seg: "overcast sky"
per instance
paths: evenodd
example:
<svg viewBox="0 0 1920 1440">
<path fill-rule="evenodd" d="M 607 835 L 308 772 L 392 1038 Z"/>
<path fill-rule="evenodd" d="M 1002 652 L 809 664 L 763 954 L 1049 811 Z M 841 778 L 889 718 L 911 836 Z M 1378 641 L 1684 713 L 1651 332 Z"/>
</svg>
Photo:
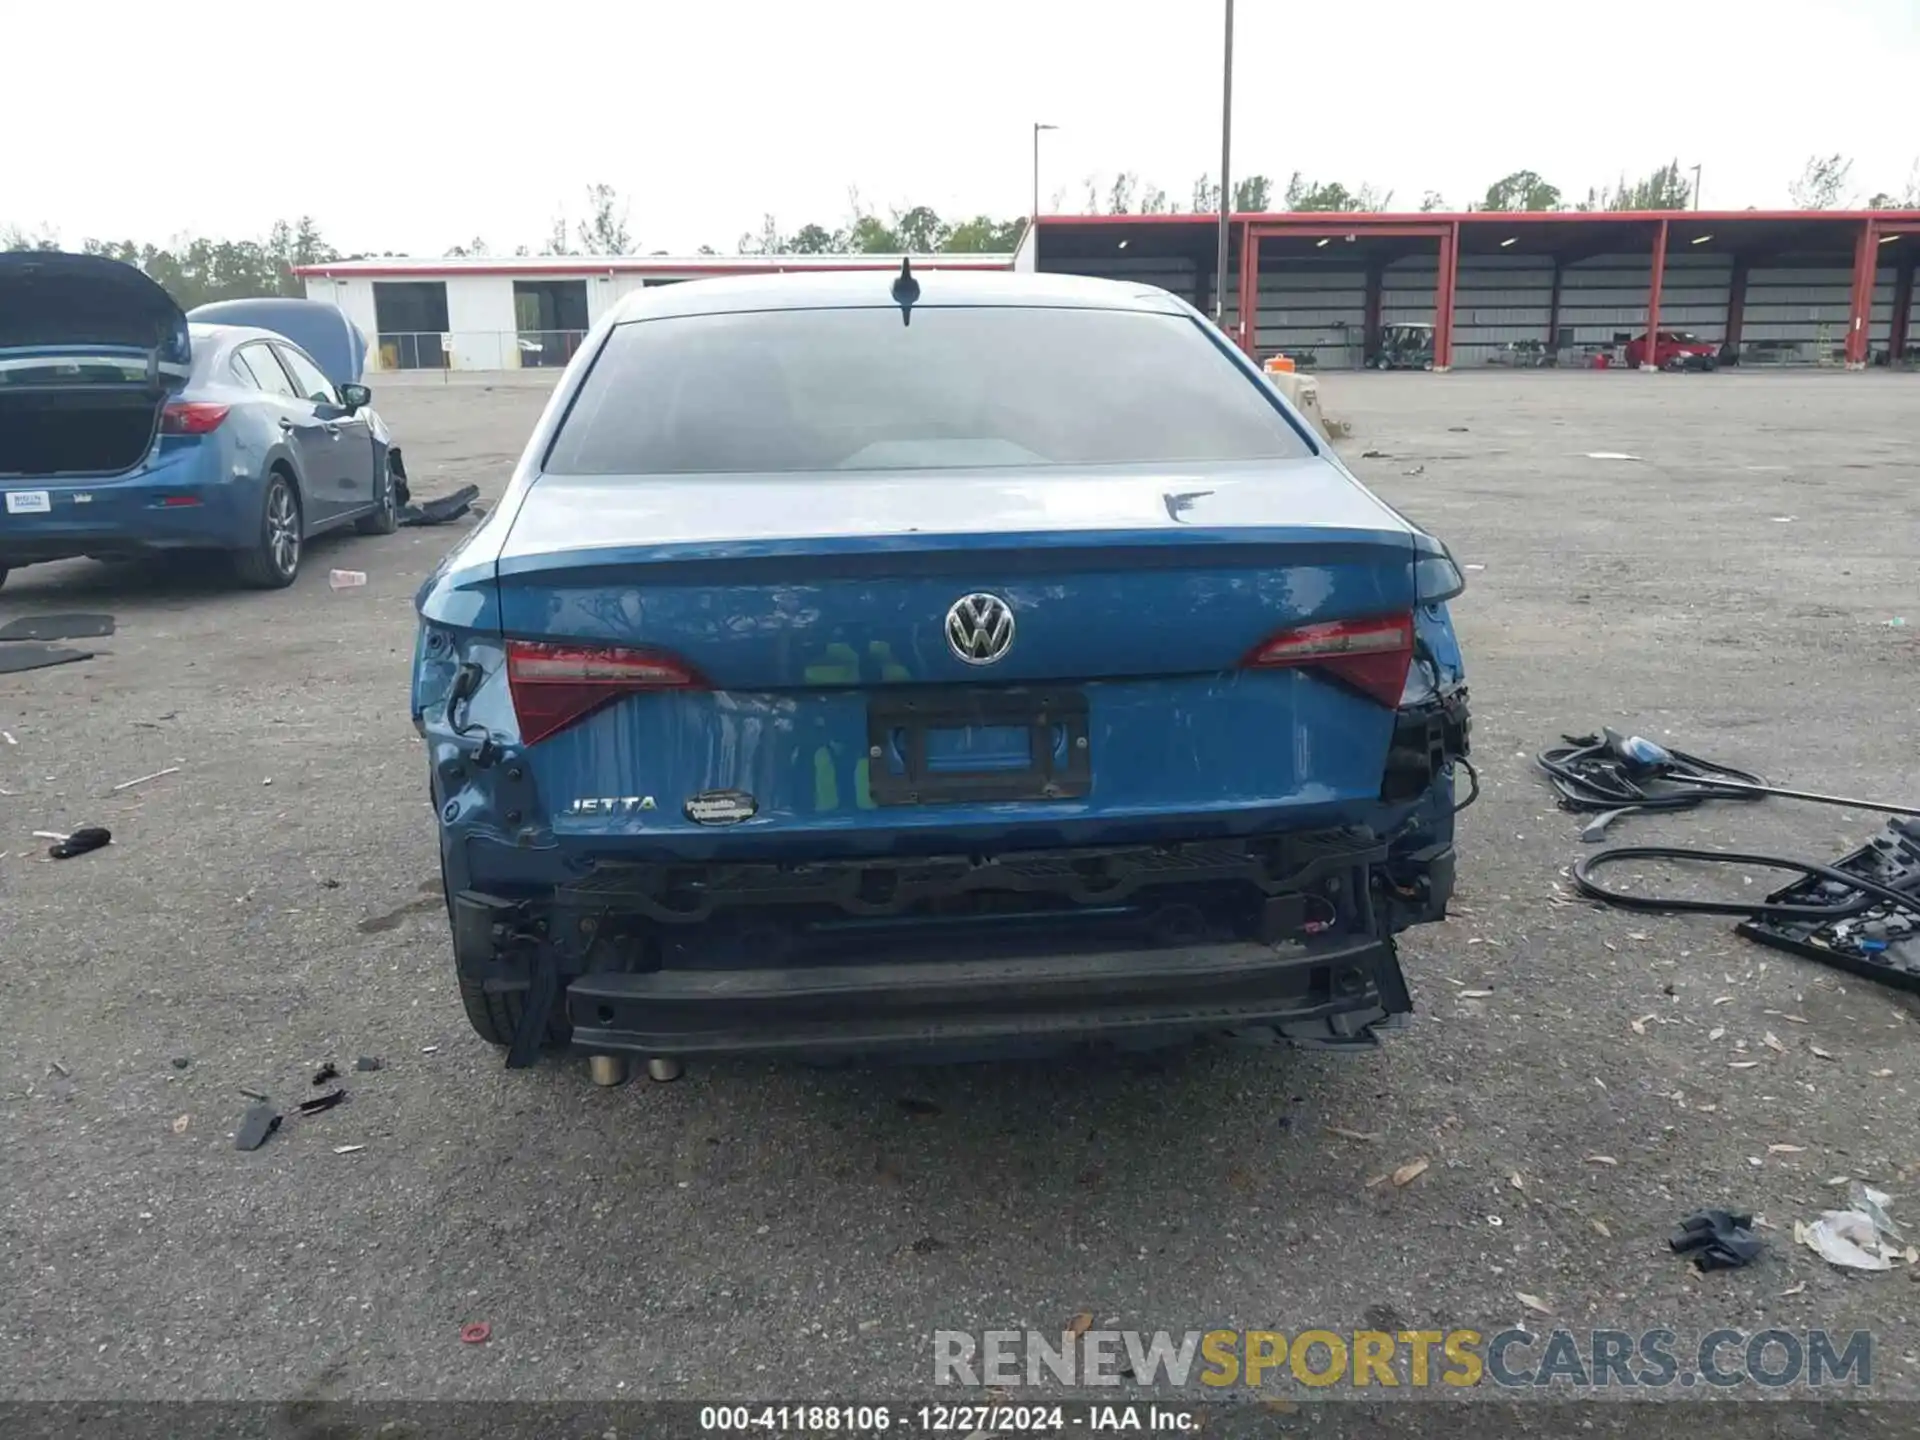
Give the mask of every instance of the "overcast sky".
<svg viewBox="0 0 1920 1440">
<path fill-rule="evenodd" d="M 770 211 L 784 230 L 845 221 L 850 186 L 876 210 L 927 203 L 946 216 L 1024 213 L 1030 203 L 1033 121 L 1062 127 L 1042 137 L 1041 202 L 1080 210 L 1087 179 L 1129 169 L 1183 201 L 1219 160 L 1221 0 L 936 0 L 678 0 L 543 0 L 536 4 L 283 4 L 201 0 L 176 8 L 96 0 L 7 6 L 4 41 L 9 138 L 0 148 L 0 225 L 157 242 L 187 230 L 235 237 L 262 234 L 274 219 L 311 213 L 338 249 L 436 254 L 479 235 L 497 252 L 538 245 L 558 212 L 580 217 L 586 185 L 602 180 L 625 193 L 639 248 L 685 254 L 705 243 L 727 252 Z M 1535 0 L 1238 0 L 1233 171 L 1375 184 L 1409 210 L 1432 188 L 1458 206 L 1512 169 L 1534 168 L 1572 196 L 1673 160 L 1703 166 L 1704 207 L 1779 206 L 1809 154 L 1849 154 L 1858 196 L 1904 187 L 1920 154 L 1911 79 L 1920 72 L 1920 0 L 1608 0 L 1578 7 Z"/>
</svg>

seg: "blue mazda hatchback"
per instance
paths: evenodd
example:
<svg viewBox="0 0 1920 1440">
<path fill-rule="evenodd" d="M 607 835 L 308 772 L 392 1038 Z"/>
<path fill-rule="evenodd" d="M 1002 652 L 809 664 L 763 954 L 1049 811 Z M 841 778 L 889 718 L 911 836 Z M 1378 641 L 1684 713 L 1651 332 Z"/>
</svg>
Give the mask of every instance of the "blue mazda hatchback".
<svg viewBox="0 0 1920 1440">
<path fill-rule="evenodd" d="M 99 256 L 22 251 L 0 255 L 0 583 L 12 567 L 79 556 L 118 557 L 165 551 L 220 551 L 246 584 L 274 589 L 294 582 L 308 537 L 349 524 L 371 535 L 394 532 L 405 476 L 364 385 L 335 379 L 287 334 L 286 309 L 339 313 L 303 300 L 262 301 L 214 312 L 258 317 L 252 325 L 192 325 L 163 289 L 136 268 Z"/>
<path fill-rule="evenodd" d="M 421 589 L 411 709 L 424 737 L 461 995 L 474 1028 L 525 1064 L 546 1044 L 662 1059 L 710 1053 L 977 1055 L 1095 1043 L 1133 1046 L 1213 1031 L 1337 1048 L 1365 1046 L 1413 1009 L 1394 936 L 1444 916 L 1454 879 L 1455 781 L 1468 753 L 1467 689 L 1448 606 L 1463 581 L 1446 548 L 1364 489 L 1254 366 L 1186 302 L 1148 286 L 1055 276 L 912 273 L 719 279 L 630 295 L 587 339 L 537 425 L 502 501 Z"/>
</svg>

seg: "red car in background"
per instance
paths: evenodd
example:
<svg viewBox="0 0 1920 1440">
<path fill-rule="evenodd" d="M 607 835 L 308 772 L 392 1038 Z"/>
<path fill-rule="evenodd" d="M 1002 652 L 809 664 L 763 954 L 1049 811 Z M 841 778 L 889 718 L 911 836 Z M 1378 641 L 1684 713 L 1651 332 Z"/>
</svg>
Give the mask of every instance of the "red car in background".
<svg viewBox="0 0 1920 1440">
<path fill-rule="evenodd" d="M 1716 342 L 1707 341 L 1687 331 L 1661 329 L 1653 346 L 1651 363 L 1660 369 L 1692 369 L 1711 370 L 1715 368 L 1719 346 Z M 1628 343 L 1625 349 L 1625 366 L 1635 370 L 1648 362 L 1649 335 L 1644 333 Z"/>
</svg>

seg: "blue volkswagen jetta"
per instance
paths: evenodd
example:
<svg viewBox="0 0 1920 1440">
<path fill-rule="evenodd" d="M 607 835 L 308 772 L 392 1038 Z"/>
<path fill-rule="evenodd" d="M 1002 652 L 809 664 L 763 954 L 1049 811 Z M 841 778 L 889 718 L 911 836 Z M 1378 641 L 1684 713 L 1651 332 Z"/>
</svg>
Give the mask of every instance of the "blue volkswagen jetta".
<svg viewBox="0 0 1920 1440">
<path fill-rule="evenodd" d="M 1361 1046 L 1412 1010 L 1393 937 L 1443 915 L 1454 881 L 1455 774 L 1467 753 L 1467 690 L 1447 603 L 1463 586 L 1448 550 L 1361 487 L 1249 361 L 1188 304 L 1154 287 L 1054 276 L 908 274 L 723 279 L 631 295 L 594 330 L 554 394 L 500 503 L 421 588 L 411 709 L 426 741 L 459 985 L 473 1027 L 523 1065 L 548 1043 L 658 1059 L 720 1052 L 1002 1054 L 1086 1040 L 1131 1045 L 1220 1030 L 1327 1046 Z"/>
<path fill-rule="evenodd" d="M 160 551 L 224 551 L 242 582 L 269 589 L 293 583 L 307 537 L 348 524 L 373 535 L 394 532 L 405 479 L 364 384 L 336 384 L 304 349 L 278 330 L 225 324 L 192 325 L 161 287 L 132 266 L 97 256 L 22 251 L 0 255 L 0 583 L 12 567 L 85 555 L 115 557 Z M 250 302 L 251 312 L 278 323 L 273 302 Z"/>
</svg>

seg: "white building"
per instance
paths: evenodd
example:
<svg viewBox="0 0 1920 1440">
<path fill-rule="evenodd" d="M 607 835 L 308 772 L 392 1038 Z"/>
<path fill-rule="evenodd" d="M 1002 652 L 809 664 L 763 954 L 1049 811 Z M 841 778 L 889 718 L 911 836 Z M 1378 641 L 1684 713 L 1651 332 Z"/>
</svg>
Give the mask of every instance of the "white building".
<svg viewBox="0 0 1920 1440">
<path fill-rule="evenodd" d="M 492 370 L 564 366 L 589 328 L 621 298 L 636 289 L 722 275 L 814 270 L 899 270 L 900 255 L 782 255 L 767 257 L 461 257 L 424 260 L 389 257 L 330 262 L 299 268 L 309 298 L 338 306 L 373 342 L 369 370 L 432 369 Z M 914 268 L 1004 270 L 1013 267 L 1013 256 L 993 254 L 913 256 Z"/>
</svg>

